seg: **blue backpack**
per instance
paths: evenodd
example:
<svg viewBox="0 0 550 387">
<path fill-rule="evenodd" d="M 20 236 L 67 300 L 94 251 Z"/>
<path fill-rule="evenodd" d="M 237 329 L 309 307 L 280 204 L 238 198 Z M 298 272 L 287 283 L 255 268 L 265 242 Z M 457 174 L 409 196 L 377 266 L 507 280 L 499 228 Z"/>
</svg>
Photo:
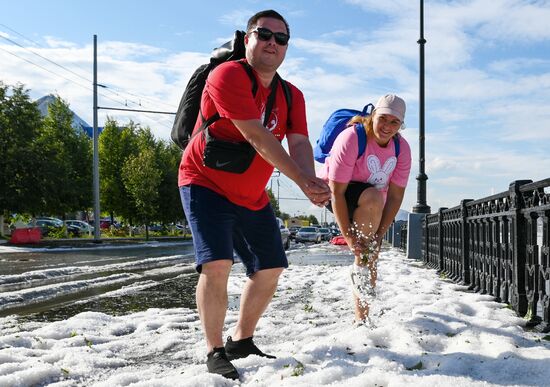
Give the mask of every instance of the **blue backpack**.
<svg viewBox="0 0 550 387">
<path fill-rule="evenodd" d="M 313 151 L 314 159 L 320 163 L 324 163 L 327 156 L 328 156 L 336 138 L 342 131 L 348 127 L 348 123 L 353 117 L 358 115 L 365 116 L 371 114 L 374 109 L 373 105 L 369 103 L 360 111 L 352 109 L 339 109 L 332 113 L 323 126 L 320 136 Z M 365 152 L 367 143 L 366 131 L 361 123 L 356 123 L 355 128 L 357 132 L 359 149 L 357 158 L 361 157 Z M 400 145 L 398 135 L 393 136 L 395 147 L 396 159 L 400 152 Z"/>
</svg>

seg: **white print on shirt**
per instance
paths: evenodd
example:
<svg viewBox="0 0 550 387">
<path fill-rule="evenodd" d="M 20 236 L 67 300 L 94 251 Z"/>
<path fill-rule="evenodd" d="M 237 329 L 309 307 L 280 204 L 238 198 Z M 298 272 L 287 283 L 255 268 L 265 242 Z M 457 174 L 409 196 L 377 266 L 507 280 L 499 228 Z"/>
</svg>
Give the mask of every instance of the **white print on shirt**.
<svg viewBox="0 0 550 387">
<path fill-rule="evenodd" d="M 379 190 L 384 188 L 387 186 L 390 177 L 397 164 L 397 159 L 394 155 L 388 158 L 382 168 L 380 161 L 376 155 L 372 154 L 367 157 L 367 164 L 368 168 L 371 173 L 370 177 L 368 178 L 367 182 L 372 184 Z"/>
<path fill-rule="evenodd" d="M 267 123 L 267 124 L 266 128 L 271 132 L 275 129 L 277 128 L 278 122 L 278 117 L 274 109 L 271 113 L 270 119 Z M 264 122 L 265 114 L 265 106 L 263 106 L 262 114 L 261 117 L 261 121 Z"/>
</svg>

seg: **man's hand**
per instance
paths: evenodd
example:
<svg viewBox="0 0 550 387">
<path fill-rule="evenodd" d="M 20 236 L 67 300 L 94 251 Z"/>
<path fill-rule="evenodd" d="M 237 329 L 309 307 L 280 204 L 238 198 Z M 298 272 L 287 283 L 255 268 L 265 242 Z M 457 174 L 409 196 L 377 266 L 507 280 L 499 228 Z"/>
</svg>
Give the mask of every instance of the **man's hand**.
<svg viewBox="0 0 550 387">
<path fill-rule="evenodd" d="M 331 192 L 329 187 L 327 183 L 323 180 L 316 177 L 306 176 L 299 182 L 299 186 L 311 202 L 317 206 L 322 207 L 329 203 L 328 202 L 331 196 Z"/>
</svg>

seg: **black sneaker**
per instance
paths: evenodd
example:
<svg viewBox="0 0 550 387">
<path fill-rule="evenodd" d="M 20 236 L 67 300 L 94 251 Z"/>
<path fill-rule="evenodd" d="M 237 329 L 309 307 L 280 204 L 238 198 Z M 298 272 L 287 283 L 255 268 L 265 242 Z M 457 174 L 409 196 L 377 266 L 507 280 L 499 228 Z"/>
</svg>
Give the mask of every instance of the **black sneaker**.
<svg viewBox="0 0 550 387">
<path fill-rule="evenodd" d="M 229 336 L 225 345 L 225 351 L 228 359 L 233 360 L 246 357 L 250 355 L 256 355 L 272 359 L 276 358 L 275 356 L 266 354 L 261 351 L 253 342 L 252 337 L 236 341 L 232 340 L 231 336 Z"/>
<path fill-rule="evenodd" d="M 208 372 L 211 373 L 218 374 L 226 378 L 235 380 L 239 380 L 239 375 L 237 369 L 233 365 L 228 359 L 226 355 L 225 348 L 220 347 L 218 348 L 214 348 L 211 352 L 207 354 L 207 364 Z"/>
</svg>

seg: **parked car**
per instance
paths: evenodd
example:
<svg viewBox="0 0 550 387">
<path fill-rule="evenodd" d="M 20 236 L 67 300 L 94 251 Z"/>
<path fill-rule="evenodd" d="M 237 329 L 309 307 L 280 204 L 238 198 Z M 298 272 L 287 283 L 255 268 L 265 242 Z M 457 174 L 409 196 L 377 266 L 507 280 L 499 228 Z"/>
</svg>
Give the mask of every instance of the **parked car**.
<svg viewBox="0 0 550 387">
<path fill-rule="evenodd" d="M 67 220 L 66 219 L 65 224 L 69 229 L 69 227 L 73 227 L 77 228 L 80 232 L 82 234 L 90 234 L 94 232 L 94 227 L 88 223 L 84 221 L 78 220 Z"/>
<path fill-rule="evenodd" d="M 37 218 L 35 223 L 37 227 L 41 228 L 41 233 L 43 237 L 47 236 L 53 231 L 57 231 L 63 228 L 65 224 L 61 219 L 50 217 L 40 217 L 42 218 Z M 75 236 L 80 236 L 80 230 L 74 226 L 66 225 L 69 234 Z M 32 222 L 29 224 L 32 225 Z"/>
<path fill-rule="evenodd" d="M 149 226 L 149 231 L 156 232 L 161 232 L 166 230 L 166 227 L 164 225 L 156 224 L 152 224 L 150 225 Z"/>
<path fill-rule="evenodd" d="M 289 230 L 290 234 L 289 236 L 291 240 L 294 240 L 296 236 L 296 234 L 300 228 L 299 226 L 292 226 L 288 228 L 290 229 Z"/>
<path fill-rule="evenodd" d="M 320 232 L 318 228 L 314 227 L 301 227 L 296 234 L 296 242 L 310 242 L 319 243 L 322 241 L 322 237 Z"/>
<path fill-rule="evenodd" d="M 101 219 L 100 220 L 100 229 L 110 229 L 112 225 L 113 226 L 118 229 L 119 228 L 121 227 L 121 224 L 115 221 L 113 224 L 110 219 L 111 218 L 103 218 Z"/>
<path fill-rule="evenodd" d="M 277 220 L 279 227 L 281 235 L 283 246 L 285 250 L 289 249 L 290 245 L 290 232 L 282 220 L 283 219 L 277 218 Z"/>
<path fill-rule="evenodd" d="M 330 228 L 330 229 L 332 236 L 333 237 L 341 235 L 341 234 L 340 230 L 337 227 L 334 227 Z"/>
<path fill-rule="evenodd" d="M 329 228 L 320 228 L 318 229 L 321 234 L 322 240 L 325 241 L 330 241 L 332 237 L 332 234 Z"/>
</svg>

